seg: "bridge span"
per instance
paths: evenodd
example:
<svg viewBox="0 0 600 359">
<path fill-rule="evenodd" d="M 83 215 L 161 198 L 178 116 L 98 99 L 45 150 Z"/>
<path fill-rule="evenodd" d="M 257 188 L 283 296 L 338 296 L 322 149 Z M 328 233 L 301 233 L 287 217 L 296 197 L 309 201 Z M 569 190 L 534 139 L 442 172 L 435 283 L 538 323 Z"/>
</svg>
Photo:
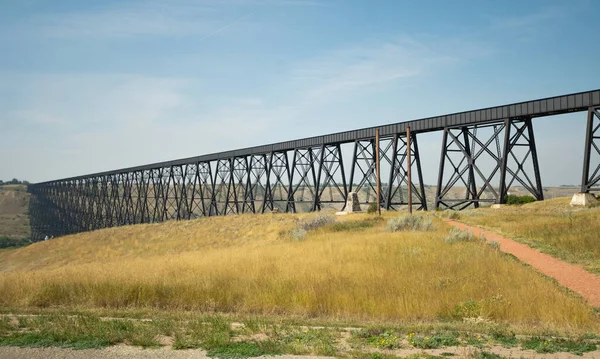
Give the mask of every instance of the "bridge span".
<svg viewBox="0 0 600 359">
<path fill-rule="evenodd" d="M 343 208 L 348 192 L 358 192 L 362 203 L 376 202 L 375 192 L 376 130 L 381 134 L 379 159 L 384 169 L 380 202 L 385 209 L 394 209 L 408 205 L 407 188 L 412 187 L 412 205 L 419 209 L 428 210 L 417 139 L 419 134 L 442 130 L 442 146 L 435 197 L 431 203 L 437 208 L 463 209 L 483 203 L 504 203 L 511 186 L 520 185 L 538 200 L 544 200 L 532 121 L 536 118 L 575 112 L 587 112 L 581 192 L 585 193 L 600 189 L 600 90 L 595 90 L 361 129 L 127 168 L 32 184 L 28 189 L 31 194 L 30 209 L 32 240 L 40 240 L 47 234 L 62 235 L 122 225 L 189 219 L 206 216 L 246 213 L 317 211 L 324 207 Z M 344 159 L 341 145 L 353 144 L 352 157 Z M 410 168 L 415 175 L 409 185 L 407 178 L 408 165 L 406 159 L 409 151 L 411 155 Z M 410 127 L 410 141 L 407 141 L 407 127 Z M 457 188 L 464 193 L 460 196 L 456 195 Z"/>
</svg>

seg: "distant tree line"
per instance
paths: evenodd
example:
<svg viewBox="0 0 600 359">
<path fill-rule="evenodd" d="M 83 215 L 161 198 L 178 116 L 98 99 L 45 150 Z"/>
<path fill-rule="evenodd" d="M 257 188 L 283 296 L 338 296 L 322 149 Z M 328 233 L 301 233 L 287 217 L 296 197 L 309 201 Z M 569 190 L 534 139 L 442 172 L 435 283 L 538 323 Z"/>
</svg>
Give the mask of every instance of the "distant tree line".
<svg viewBox="0 0 600 359">
<path fill-rule="evenodd" d="M 26 185 L 30 184 L 30 182 L 25 180 L 18 180 L 17 178 L 13 178 L 12 180 L 6 182 L 2 180 L 0 180 L 0 186 L 5 185 L 10 185 L 21 184 Z"/>
</svg>

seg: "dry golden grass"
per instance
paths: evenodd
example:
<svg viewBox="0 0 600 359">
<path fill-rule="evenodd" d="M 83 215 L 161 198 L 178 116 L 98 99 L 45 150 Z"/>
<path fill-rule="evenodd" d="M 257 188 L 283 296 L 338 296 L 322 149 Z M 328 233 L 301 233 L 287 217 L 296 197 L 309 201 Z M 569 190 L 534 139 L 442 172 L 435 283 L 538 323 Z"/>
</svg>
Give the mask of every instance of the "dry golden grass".
<svg viewBox="0 0 600 359">
<path fill-rule="evenodd" d="M 510 237 L 539 249 L 544 252 L 572 263 L 583 265 L 587 270 L 600 274 L 600 207 L 592 208 L 573 208 L 569 206 L 570 198 L 559 198 L 517 206 L 512 206 L 495 209 L 488 208 L 464 212 L 459 219 L 466 223 L 481 226 L 496 230 Z"/>
<path fill-rule="evenodd" d="M 598 318 L 581 298 L 565 291 L 550 280 L 483 243 L 446 244 L 443 240 L 450 227 L 436 219 L 434 231 L 389 233 L 384 230 L 385 221 L 371 228 L 337 232 L 330 228 L 315 230 L 300 242 L 285 235 L 301 215 L 273 215 L 244 215 L 110 229 L 61 238 L 20 249 L 0 253 L 0 294 L 0 307 L 38 307 L 61 306 L 69 308 L 148 309 L 216 311 L 244 314 L 277 314 L 334 319 L 398 321 L 432 320 L 478 316 L 494 320 L 575 330 L 599 330 Z M 337 219 L 341 221 L 365 219 L 366 214 Z M 398 214 L 387 213 L 388 218 Z"/>
</svg>

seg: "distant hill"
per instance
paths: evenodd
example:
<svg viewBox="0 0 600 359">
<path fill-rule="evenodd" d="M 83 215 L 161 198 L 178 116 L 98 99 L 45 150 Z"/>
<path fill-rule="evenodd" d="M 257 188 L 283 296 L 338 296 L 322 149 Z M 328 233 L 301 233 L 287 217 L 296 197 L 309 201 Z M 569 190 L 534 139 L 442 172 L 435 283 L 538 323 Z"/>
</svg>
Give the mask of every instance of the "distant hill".
<svg viewBox="0 0 600 359">
<path fill-rule="evenodd" d="M 29 200 L 30 195 L 27 191 L 26 185 L 19 184 L 15 185 L 0 185 L 0 238 L 14 238 L 16 239 L 29 238 L 30 232 L 28 212 Z"/>
</svg>

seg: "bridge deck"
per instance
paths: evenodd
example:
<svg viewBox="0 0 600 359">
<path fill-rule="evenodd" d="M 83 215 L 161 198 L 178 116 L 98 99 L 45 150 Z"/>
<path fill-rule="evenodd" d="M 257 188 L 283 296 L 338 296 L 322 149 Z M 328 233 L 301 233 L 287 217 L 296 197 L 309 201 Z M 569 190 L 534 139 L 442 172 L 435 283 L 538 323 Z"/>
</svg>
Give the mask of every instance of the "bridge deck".
<svg viewBox="0 0 600 359">
<path fill-rule="evenodd" d="M 479 124 L 517 117 L 540 117 L 587 110 L 587 108 L 594 106 L 600 106 L 600 90 L 589 91 L 535 100 L 433 117 L 337 133 L 240 149 L 145 165 L 62 179 L 59 181 L 74 180 L 111 174 L 131 172 L 192 163 L 214 161 L 219 159 L 286 151 L 298 148 L 317 147 L 325 144 L 346 143 L 361 139 L 374 138 L 376 128 L 380 128 L 380 136 L 387 137 L 405 132 L 406 126 L 410 126 L 412 131 L 416 133 L 423 133 L 441 130 L 446 127 Z"/>
</svg>

